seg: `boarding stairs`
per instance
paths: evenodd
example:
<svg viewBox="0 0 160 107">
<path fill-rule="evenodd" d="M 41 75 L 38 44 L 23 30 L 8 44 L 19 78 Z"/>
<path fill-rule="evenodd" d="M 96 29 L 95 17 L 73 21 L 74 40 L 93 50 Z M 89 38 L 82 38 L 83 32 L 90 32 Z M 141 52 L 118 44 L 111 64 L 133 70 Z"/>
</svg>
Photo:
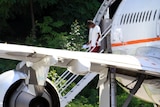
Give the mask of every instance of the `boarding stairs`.
<svg viewBox="0 0 160 107">
<path fill-rule="evenodd" d="M 99 25 L 104 15 L 106 14 L 107 10 L 116 0 L 104 0 L 100 7 L 93 20 L 96 25 Z"/>
<path fill-rule="evenodd" d="M 64 107 L 76 97 L 88 84 L 90 81 L 94 79 L 94 77 L 98 74 L 94 73 L 89 73 L 84 76 L 79 76 L 81 75 L 71 73 L 71 72 L 67 70 L 55 81 L 54 85 L 57 87 L 60 97 L 60 99 L 61 107 Z M 98 11 L 93 21 L 98 25 L 100 24 L 102 18 L 106 12 L 108 7 L 112 4 L 114 0 L 104 0 L 104 1 Z M 111 29 L 111 22 L 109 25 L 102 34 L 102 38 L 100 42 L 110 33 Z M 101 50 L 100 53 L 104 51 L 102 50 Z"/>
</svg>

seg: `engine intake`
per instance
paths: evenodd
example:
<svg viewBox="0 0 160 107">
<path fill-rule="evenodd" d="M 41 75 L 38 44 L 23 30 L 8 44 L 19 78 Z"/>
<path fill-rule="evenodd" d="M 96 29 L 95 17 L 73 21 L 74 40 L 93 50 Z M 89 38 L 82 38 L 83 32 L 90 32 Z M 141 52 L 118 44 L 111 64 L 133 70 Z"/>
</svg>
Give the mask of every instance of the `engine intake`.
<svg viewBox="0 0 160 107">
<path fill-rule="evenodd" d="M 28 86 L 24 84 L 24 80 L 18 80 L 18 81 L 11 85 L 11 86 L 8 90 L 4 98 L 4 100 L 3 107 L 60 107 L 60 104 L 59 97 L 56 90 L 55 89 L 50 82 L 46 82 L 46 87 L 45 85 L 43 93 L 42 90 L 35 90 L 36 92 L 34 93 L 40 93 L 42 94 L 38 94 L 34 95 L 28 91 Z M 43 86 L 38 86 L 41 87 Z M 37 85 L 36 87 L 38 87 Z"/>
</svg>

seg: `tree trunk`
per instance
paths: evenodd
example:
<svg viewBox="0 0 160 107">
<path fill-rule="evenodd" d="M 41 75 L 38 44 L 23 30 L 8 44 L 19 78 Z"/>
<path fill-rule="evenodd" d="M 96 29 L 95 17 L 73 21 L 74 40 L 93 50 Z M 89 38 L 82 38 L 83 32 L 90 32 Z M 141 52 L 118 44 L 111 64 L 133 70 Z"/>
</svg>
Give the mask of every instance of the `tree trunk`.
<svg viewBox="0 0 160 107">
<path fill-rule="evenodd" d="M 32 24 L 31 35 L 34 39 L 36 36 L 35 22 L 34 12 L 33 5 L 33 0 L 30 0 L 30 6 L 31 18 Z"/>
</svg>

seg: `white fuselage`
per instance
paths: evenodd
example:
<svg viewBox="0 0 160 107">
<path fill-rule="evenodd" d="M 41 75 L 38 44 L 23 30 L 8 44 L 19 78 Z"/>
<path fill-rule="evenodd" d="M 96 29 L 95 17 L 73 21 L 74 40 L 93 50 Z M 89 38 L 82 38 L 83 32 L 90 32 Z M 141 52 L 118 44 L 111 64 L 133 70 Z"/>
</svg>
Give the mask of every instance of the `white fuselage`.
<svg viewBox="0 0 160 107">
<path fill-rule="evenodd" d="M 111 31 L 111 40 L 112 52 L 115 54 L 119 54 L 132 55 L 148 57 L 160 58 L 160 8 L 159 3 L 160 5 L 160 0 L 152 0 L 154 1 L 148 0 L 122 0 L 122 1 L 115 14 L 113 19 Z M 160 86 L 159 88 L 160 80 L 158 79 L 152 79 L 150 80 L 145 80 L 141 87 L 138 91 L 135 96 L 144 100 L 160 105 Z M 125 75 L 117 74 L 116 79 L 124 85 L 126 85 L 132 82 L 135 78 L 135 77 Z M 131 84 L 133 85 L 129 87 L 132 87 L 136 84 Z"/>
<path fill-rule="evenodd" d="M 148 0 L 123 0 L 117 10 L 117 11 L 114 16 L 112 25 L 111 34 L 111 39 L 112 49 L 113 53 L 122 54 L 126 54 L 135 55 L 140 47 L 145 47 L 147 46 L 156 47 L 160 48 L 160 8 L 159 3 L 160 5 L 160 0 L 156 0 L 152 1 Z"/>
</svg>

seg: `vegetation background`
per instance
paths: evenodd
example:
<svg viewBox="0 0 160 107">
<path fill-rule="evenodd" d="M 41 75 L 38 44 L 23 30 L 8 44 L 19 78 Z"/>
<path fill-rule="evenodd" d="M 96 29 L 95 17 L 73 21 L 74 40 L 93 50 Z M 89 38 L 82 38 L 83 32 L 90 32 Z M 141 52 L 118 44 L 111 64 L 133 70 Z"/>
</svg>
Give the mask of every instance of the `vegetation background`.
<svg viewBox="0 0 160 107">
<path fill-rule="evenodd" d="M 47 47 L 51 48 L 64 49 L 82 51 L 81 46 L 87 41 L 87 37 L 88 31 L 86 27 L 86 19 L 93 19 L 99 7 L 103 0 L 0 0 L 0 42 L 2 43 L 6 42 L 7 43 L 23 44 L 30 45 Z M 98 107 L 99 102 L 98 101 L 98 89 L 96 89 L 97 82 L 99 78 L 97 77 L 66 107 Z M 0 73 L 10 69 L 14 69 L 18 61 L 12 61 L 8 60 L 0 59 Z M 144 102 L 139 99 L 133 98 L 132 102 L 130 103 L 129 107 L 152 107 L 153 105 L 149 103 Z M 127 96 L 127 92 L 126 94 L 118 85 L 117 96 L 118 107 L 121 107 Z M 48 78 L 54 82 L 57 77 L 65 70 L 63 69 L 51 67 L 51 69 Z"/>
</svg>

